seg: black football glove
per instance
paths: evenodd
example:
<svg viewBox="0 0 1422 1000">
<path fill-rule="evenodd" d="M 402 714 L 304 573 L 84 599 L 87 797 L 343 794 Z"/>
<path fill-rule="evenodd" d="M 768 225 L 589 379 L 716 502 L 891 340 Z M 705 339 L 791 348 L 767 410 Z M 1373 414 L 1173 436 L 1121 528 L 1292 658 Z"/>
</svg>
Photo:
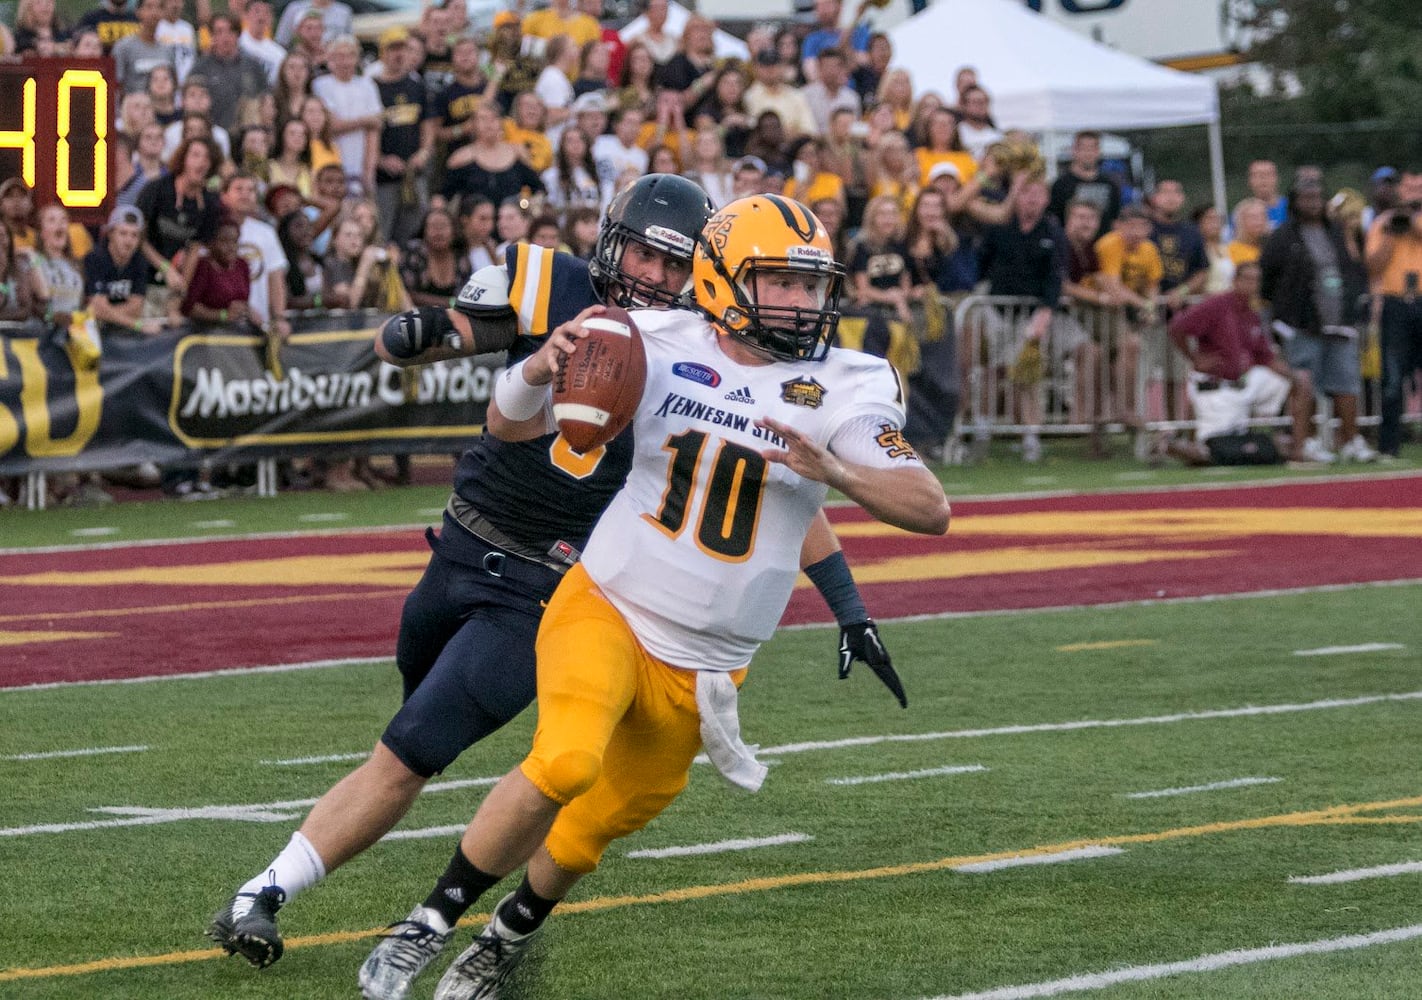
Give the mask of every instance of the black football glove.
<svg viewBox="0 0 1422 1000">
<path fill-rule="evenodd" d="M 901 707 L 907 708 L 906 695 L 901 681 L 893 666 L 888 652 L 881 640 L 875 624 L 871 619 L 866 621 L 841 627 L 839 650 L 839 677 L 842 681 L 849 676 L 853 662 L 858 661 L 866 663 L 897 699 Z"/>
</svg>

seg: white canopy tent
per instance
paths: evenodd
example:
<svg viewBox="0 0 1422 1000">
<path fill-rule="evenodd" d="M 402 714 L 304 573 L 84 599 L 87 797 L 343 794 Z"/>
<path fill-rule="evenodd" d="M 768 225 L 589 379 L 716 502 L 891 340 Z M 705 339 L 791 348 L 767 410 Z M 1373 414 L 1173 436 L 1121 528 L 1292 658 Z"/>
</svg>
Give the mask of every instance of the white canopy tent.
<svg viewBox="0 0 1422 1000">
<path fill-rule="evenodd" d="M 1056 135 L 1086 129 L 1144 129 L 1196 124 L 1208 124 L 1214 201 L 1224 211 L 1225 194 L 1217 92 L 1214 79 L 1172 70 L 1094 42 L 1028 9 L 1020 0 L 940 0 L 888 31 L 894 50 L 893 65 L 911 72 L 915 94 L 932 90 L 954 102 L 954 75 L 959 67 L 972 65 L 992 99 L 993 115 L 999 127 L 1043 133 L 1050 152 Z"/>
</svg>

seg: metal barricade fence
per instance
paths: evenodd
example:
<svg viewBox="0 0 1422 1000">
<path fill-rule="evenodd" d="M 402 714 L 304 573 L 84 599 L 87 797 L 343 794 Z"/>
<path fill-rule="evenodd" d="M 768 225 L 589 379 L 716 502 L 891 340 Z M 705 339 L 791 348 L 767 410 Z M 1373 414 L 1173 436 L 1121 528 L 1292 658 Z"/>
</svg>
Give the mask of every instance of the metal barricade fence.
<svg viewBox="0 0 1422 1000">
<path fill-rule="evenodd" d="M 960 367 L 966 398 L 964 432 L 981 452 L 993 436 L 1019 436 L 1031 431 L 1046 434 L 1084 434 L 1097 430 L 1143 429 L 1152 418 L 1163 422 L 1169 413 L 1166 384 L 1183 379 L 1188 364 L 1168 344 L 1163 323 L 1141 321 L 1123 309 L 1075 304 L 1053 310 L 1044 335 L 1036 345 L 1030 344 L 1027 330 L 1042 304 L 1034 298 L 972 295 L 956 306 L 954 327 L 958 331 Z"/>
<path fill-rule="evenodd" d="M 1149 431 L 1194 431 L 1195 423 L 1185 392 L 1191 368 L 1189 360 L 1170 343 L 1163 311 L 1146 318 L 1129 309 L 1068 302 L 1055 309 L 1037 355 L 1027 348 L 1027 327 L 1041 303 L 1033 298 L 971 295 L 956 305 L 953 325 L 959 338 L 959 364 L 965 399 L 959 436 L 970 439 L 975 453 L 981 458 L 993 436 L 1021 436 L 1030 431 L 1048 435 L 1134 432 L 1136 453 L 1143 458 L 1149 449 Z M 1314 422 L 1327 446 L 1335 422 L 1329 399 L 1320 395 Z M 1251 419 L 1251 427 L 1285 427 L 1290 423 L 1287 415 Z M 1361 411 L 1359 425 L 1375 426 L 1380 420 L 1374 404 Z M 1374 401 L 1377 394 L 1364 392 L 1363 402 Z M 1419 419 L 1411 406 L 1405 420 Z"/>
</svg>

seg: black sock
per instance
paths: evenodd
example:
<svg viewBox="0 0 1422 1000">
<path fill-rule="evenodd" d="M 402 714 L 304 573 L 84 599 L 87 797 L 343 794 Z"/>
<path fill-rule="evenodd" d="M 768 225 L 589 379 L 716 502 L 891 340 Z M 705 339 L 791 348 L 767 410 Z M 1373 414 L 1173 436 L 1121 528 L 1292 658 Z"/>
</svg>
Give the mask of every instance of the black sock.
<svg viewBox="0 0 1422 1000">
<path fill-rule="evenodd" d="M 526 874 L 524 879 L 512 897 L 498 912 L 499 921 L 517 934 L 527 934 L 539 928 L 559 901 L 547 899 L 534 892 Z"/>
<path fill-rule="evenodd" d="M 483 893 L 500 881 L 502 877 L 487 873 L 474 866 L 464 855 L 461 849 L 457 849 L 453 857 L 423 905 L 440 913 L 451 928 Z"/>
</svg>

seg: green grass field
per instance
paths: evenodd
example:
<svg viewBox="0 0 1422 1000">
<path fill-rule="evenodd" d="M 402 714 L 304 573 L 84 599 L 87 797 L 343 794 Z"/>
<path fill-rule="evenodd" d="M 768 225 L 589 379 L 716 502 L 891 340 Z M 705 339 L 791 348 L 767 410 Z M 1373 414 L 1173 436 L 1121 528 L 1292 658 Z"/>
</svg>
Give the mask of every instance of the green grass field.
<svg viewBox="0 0 1422 1000">
<path fill-rule="evenodd" d="M 795 999 L 943 997 L 1277 944 L 1317 942 L 1418 924 L 1419 872 L 1332 885 L 1289 884 L 1288 877 L 1422 860 L 1421 697 L 1192 720 L 1180 715 L 1422 692 L 1422 588 L 1401 586 L 1273 598 L 895 623 L 884 632 L 911 694 L 903 712 L 867 672 L 836 682 L 831 629 L 784 632 L 760 656 L 743 697 L 743 726 L 776 765 L 760 795 L 736 793 L 699 765 L 687 794 L 645 831 L 617 847 L 548 927 L 521 994 L 554 1000 L 617 998 Z M 288 956 L 261 974 L 236 961 L 178 954 L 207 947 L 200 933 L 212 911 L 284 843 L 305 807 L 267 807 L 288 820 L 193 819 L 150 825 L 0 837 L 0 998 L 349 998 L 370 937 L 352 938 L 399 917 L 426 892 L 454 846 L 451 834 L 383 843 L 283 910 Z M 189 809 L 315 798 L 353 764 L 273 765 L 263 761 L 362 751 L 375 739 L 399 698 L 393 666 L 385 664 L 286 673 L 0 693 L 0 757 L 79 747 L 149 746 L 144 753 L 0 762 L 0 829 L 115 820 L 95 808 Z M 1094 991 L 1109 998 L 1414 998 L 1422 994 L 1422 957 L 1414 940 L 1185 974 Z M 519 760 L 532 728 L 531 713 L 461 760 L 445 779 L 495 776 Z M 951 871 L 950 863 L 1086 844 L 1120 848 L 1121 854 L 980 873 Z M 425 794 L 400 829 L 462 824 L 482 793 L 467 788 Z M 793 834 L 813 840 L 698 857 L 630 859 L 626 851 Z M 1251 777 L 1278 781 L 1146 799 L 1126 795 Z M 1299 658 L 1294 650 L 1371 641 L 1405 649 Z M 65 975 L 64 965 L 156 955 L 153 965 Z M 986 770 L 844 785 L 830 780 L 956 767 Z M 924 738 L 776 752 L 784 744 L 915 734 Z M 1125 641 L 1132 646 L 1061 652 L 1061 645 Z M 1138 724 L 1061 727 L 1082 720 L 1145 720 Z M 412 995 L 428 998 L 437 976 L 429 975 Z M 692 887 L 707 887 L 678 902 L 664 897 Z"/>
</svg>

